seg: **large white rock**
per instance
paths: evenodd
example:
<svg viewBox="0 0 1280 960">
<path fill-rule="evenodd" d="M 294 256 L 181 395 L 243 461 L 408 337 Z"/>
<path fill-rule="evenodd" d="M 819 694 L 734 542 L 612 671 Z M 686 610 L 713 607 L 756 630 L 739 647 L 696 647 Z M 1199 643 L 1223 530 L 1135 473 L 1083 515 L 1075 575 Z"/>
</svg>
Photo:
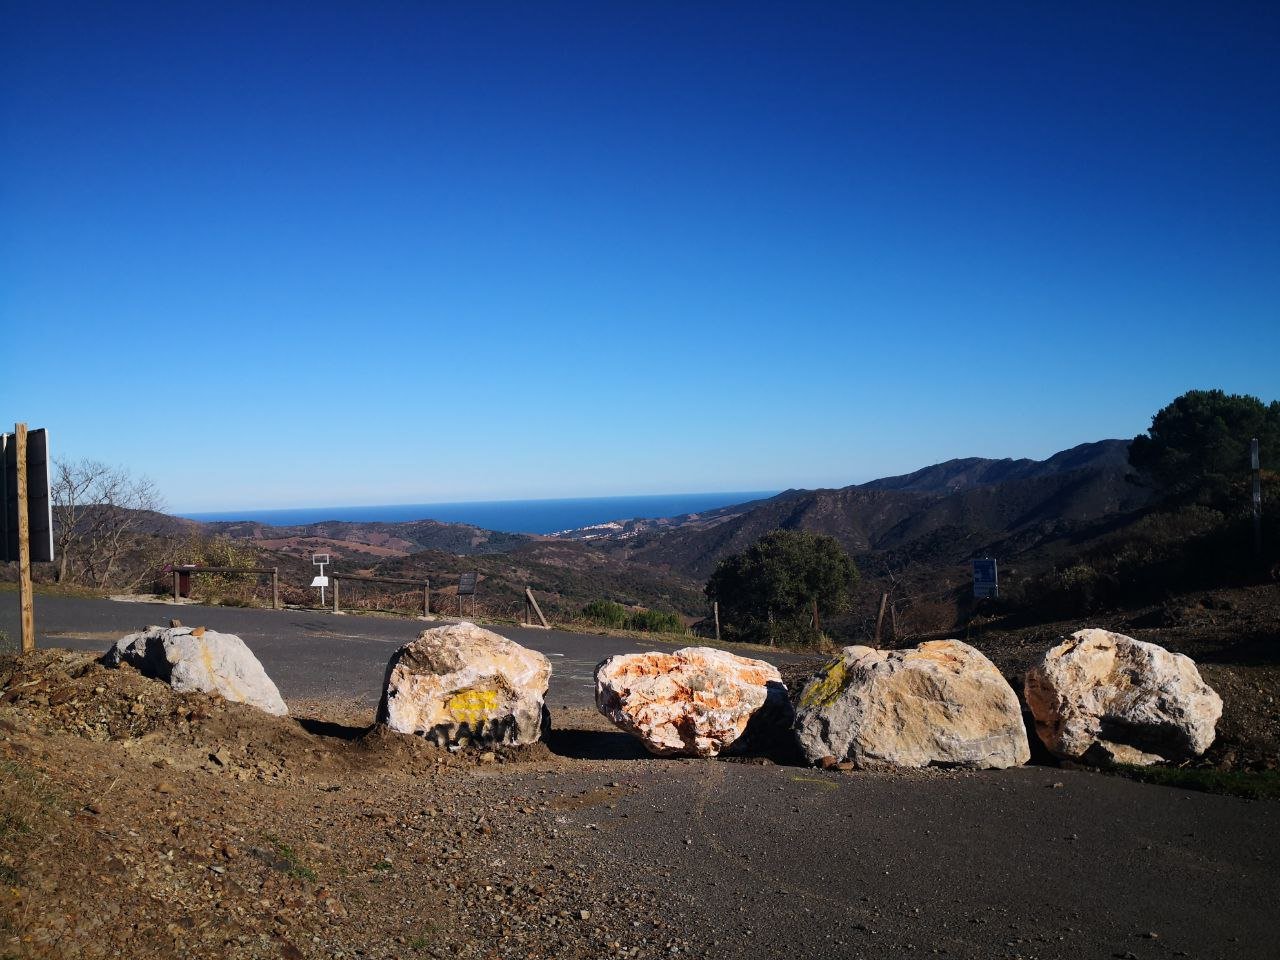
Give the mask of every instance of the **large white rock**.
<svg viewBox="0 0 1280 960">
<path fill-rule="evenodd" d="M 549 721 L 544 702 L 551 675 L 551 663 L 544 655 L 468 622 L 425 630 L 418 639 L 398 649 L 388 664 L 384 691 L 378 712 L 378 720 L 397 732 L 421 735 L 440 745 L 471 744 L 526 744 L 538 741 Z"/>
<path fill-rule="evenodd" d="M 670 652 L 651 652 L 613 656 L 596 667 L 596 707 L 617 726 L 638 738 L 651 753 L 664 756 L 678 755 L 713 757 L 732 746 L 744 734 L 752 717 L 769 703 L 766 711 L 784 724 L 791 718 L 784 685 L 777 669 L 767 662 L 741 657 L 715 648 L 695 647 Z"/>
<path fill-rule="evenodd" d="M 976 768 L 1004 768 L 1025 763 L 1031 754 L 1016 694 L 993 664 L 977 649 L 956 640 L 929 641 L 909 650 L 878 650 L 863 646 L 847 646 L 806 684 L 799 698 L 795 725 L 798 744 L 809 762 L 816 763 L 827 757 L 852 761 L 856 767 L 922 767 L 932 764 Z"/>
<path fill-rule="evenodd" d="M 1053 648 L 1024 677 L 1024 696 L 1033 715 L 1038 736 L 1052 752 L 1064 758 L 1142 764 L 1201 755 L 1214 741 L 1216 724 L 1222 713 L 1222 698 L 1203 681 L 1192 659 L 1159 646 L 1101 629 L 1085 629 Z"/>
<path fill-rule="evenodd" d="M 288 710 L 277 688 L 255 656 L 238 636 L 197 628 L 151 626 L 144 631 L 124 636 L 109 649 L 103 659 L 105 666 L 116 667 L 127 662 L 145 675 L 169 683 L 175 691 L 217 693 L 227 700 L 245 703 L 277 716 L 287 715 Z"/>
</svg>

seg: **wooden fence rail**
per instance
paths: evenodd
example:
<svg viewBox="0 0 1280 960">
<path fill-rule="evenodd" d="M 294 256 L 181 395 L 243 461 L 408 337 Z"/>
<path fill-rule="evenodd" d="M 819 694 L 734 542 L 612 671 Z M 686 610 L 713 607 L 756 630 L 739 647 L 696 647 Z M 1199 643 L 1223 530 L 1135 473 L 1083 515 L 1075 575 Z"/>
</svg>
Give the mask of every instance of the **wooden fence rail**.
<svg viewBox="0 0 1280 960">
<path fill-rule="evenodd" d="M 330 575 L 332 593 L 333 613 L 340 613 L 340 598 L 339 581 L 381 583 L 423 587 L 423 601 L 422 608 L 423 616 L 430 616 L 431 590 L 430 580 L 418 580 L 382 577 L 345 575 Z"/>
</svg>

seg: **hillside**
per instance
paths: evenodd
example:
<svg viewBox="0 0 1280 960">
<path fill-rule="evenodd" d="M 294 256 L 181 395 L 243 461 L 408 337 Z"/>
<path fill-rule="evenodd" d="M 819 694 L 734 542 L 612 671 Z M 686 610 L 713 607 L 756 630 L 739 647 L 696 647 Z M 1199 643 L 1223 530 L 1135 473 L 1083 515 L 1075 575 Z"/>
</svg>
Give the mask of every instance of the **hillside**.
<svg viewBox="0 0 1280 960">
<path fill-rule="evenodd" d="M 202 528 L 209 534 L 247 541 L 260 548 L 298 556 L 308 555 L 314 552 L 329 552 L 338 558 L 375 564 L 392 557 L 399 557 L 426 550 L 442 551 L 463 556 L 506 551 L 530 540 L 527 535 L 489 531 L 471 525 L 446 523 L 433 520 L 403 522 L 363 522 L 332 521 L 294 526 L 273 526 L 253 521 L 205 523 Z"/>
<path fill-rule="evenodd" d="M 909 554 L 916 563 L 955 564 L 984 551 L 1007 557 L 1077 541 L 1101 530 L 1109 519 L 1131 513 L 1147 504 L 1149 493 L 1132 482 L 1127 463 L 1117 459 L 1115 440 L 1060 453 L 1046 461 L 954 461 L 901 477 L 830 490 L 790 491 L 722 515 L 712 523 L 696 523 L 597 541 L 597 546 L 619 557 L 701 579 L 709 575 L 721 557 L 742 550 L 772 529 L 797 529 L 834 536 L 849 553 L 860 558 L 889 551 Z"/>
<path fill-rule="evenodd" d="M 1044 460 L 967 458 L 950 460 L 903 475 L 875 480 L 862 485 L 864 489 L 909 491 L 929 493 L 951 493 L 1016 480 L 1042 478 L 1076 470 L 1092 468 L 1127 470 L 1129 440 L 1105 440 L 1084 444 L 1062 451 Z"/>
<path fill-rule="evenodd" d="M 584 605 L 594 600 L 610 600 L 627 605 L 669 610 L 698 618 L 706 613 L 701 581 L 607 554 L 586 544 L 568 541 L 531 541 L 502 554 L 478 554 L 463 558 L 442 551 L 425 551 L 381 562 L 374 570 L 376 575 L 405 578 L 430 578 L 443 595 L 455 593 L 459 572 L 479 573 L 476 608 L 494 616 L 514 616 L 521 612 L 526 585 L 536 591 L 540 604 L 548 615 L 576 616 Z"/>
</svg>

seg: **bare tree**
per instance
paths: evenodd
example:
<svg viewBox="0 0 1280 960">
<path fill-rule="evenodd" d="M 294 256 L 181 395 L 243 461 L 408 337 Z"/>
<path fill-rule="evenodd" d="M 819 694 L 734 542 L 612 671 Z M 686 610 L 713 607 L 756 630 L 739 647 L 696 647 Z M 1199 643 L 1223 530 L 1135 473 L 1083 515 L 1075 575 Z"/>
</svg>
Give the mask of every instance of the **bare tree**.
<svg viewBox="0 0 1280 960">
<path fill-rule="evenodd" d="M 161 510 L 164 503 L 150 479 L 135 477 L 125 469 L 90 460 L 57 461 L 51 493 L 53 501 L 58 558 L 58 581 L 82 581 L 96 587 L 106 587 L 118 573 L 125 556 L 138 549 L 147 513 Z"/>
</svg>

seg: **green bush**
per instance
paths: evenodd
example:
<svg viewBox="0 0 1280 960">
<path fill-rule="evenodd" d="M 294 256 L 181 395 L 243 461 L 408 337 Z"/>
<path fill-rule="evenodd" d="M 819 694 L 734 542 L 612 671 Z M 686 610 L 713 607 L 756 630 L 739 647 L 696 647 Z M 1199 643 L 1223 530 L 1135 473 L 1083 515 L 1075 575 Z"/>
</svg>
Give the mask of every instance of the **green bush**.
<svg viewBox="0 0 1280 960">
<path fill-rule="evenodd" d="M 615 602 L 603 600 L 595 600 L 587 604 L 582 611 L 583 620 L 605 627 L 621 629 L 626 625 L 628 616 L 626 608 Z"/>
<path fill-rule="evenodd" d="M 671 612 L 651 610 L 640 610 L 629 615 L 627 624 L 629 629 L 659 633 L 686 633 L 686 628 L 680 617 L 676 614 Z"/>
<path fill-rule="evenodd" d="M 582 619 L 599 626 L 617 629 L 627 629 L 647 632 L 668 633 L 684 633 L 687 629 L 678 614 L 666 611 L 648 610 L 631 610 L 613 601 L 597 600 L 589 603 L 582 608 Z"/>
<path fill-rule="evenodd" d="M 850 609 L 859 574 L 858 569 L 833 537 L 798 531 L 780 529 L 769 533 L 743 552 L 722 559 L 705 587 L 707 598 L 720 604 L 720 617 L 727 638 L 759 642 L 783 641 L 816 644 L 824 639 L 812 621 L 815 606 L 823 621 Z"/>
</svg>

